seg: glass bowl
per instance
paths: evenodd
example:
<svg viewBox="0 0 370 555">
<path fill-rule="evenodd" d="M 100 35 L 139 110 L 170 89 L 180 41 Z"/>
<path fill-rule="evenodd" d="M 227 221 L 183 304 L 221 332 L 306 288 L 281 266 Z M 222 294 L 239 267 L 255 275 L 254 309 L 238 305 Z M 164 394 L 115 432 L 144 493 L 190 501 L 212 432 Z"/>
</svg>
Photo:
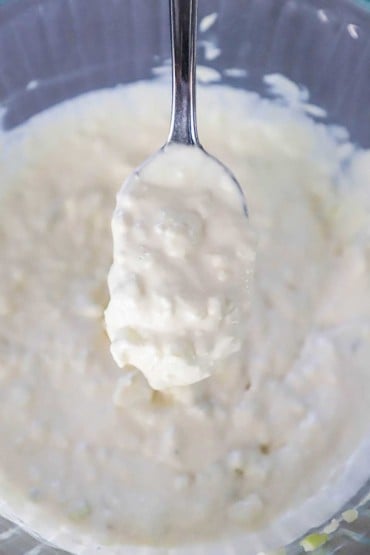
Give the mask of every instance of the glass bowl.
<svg viewBox="0 0 370 555">
<path fill-rule="evenodd" d="M 87 91 L 156 76 L 153 68 L 162 66 L 169 57 L 168 0 L 38 0 L 0 0 L 0 100 L 5 128 L 11 129 L 47 107 Z M 366 10 L 367 0 L 357 3 L 343 0 L 200 0 L 200 19 L 214 12 L 220 14 L 206 36 L 221 49 L 221 55 L 215 60 L 205 60 L 204 49 L 199 48 L 199 63 L 217 70 L 223 83 L 268 95 L 262 76 L 269 73 L 280 73 L 309 90 L 310 101 L 326 110 L 328 122 L 346 126 L 355 144 L 370 148 L 370 116 L 363 110 L 370 102 L 370 12 Z M 306 530 L 305 536 L 281 548 L 279 555 L 297 555 L 309 551 L 321 555 L 337 554 L 356 555 L 370 554 L 370 481 L 362 480 L 356 497 L 343 506 L 338 514 L 315 530 Z M 25 532 L 20 524 L 0 517 L 0 555 L 53 555 L 66 553 Z M 221 554 L 220 550 L 200 549 L 196 553 Z M 230 553 L 250 554 L 249 546 Z M 157 550 L 158 555 L 168 555 L 176 550 Z M 92 555 L 83 545 L 75 552 Z"/>
</svg>

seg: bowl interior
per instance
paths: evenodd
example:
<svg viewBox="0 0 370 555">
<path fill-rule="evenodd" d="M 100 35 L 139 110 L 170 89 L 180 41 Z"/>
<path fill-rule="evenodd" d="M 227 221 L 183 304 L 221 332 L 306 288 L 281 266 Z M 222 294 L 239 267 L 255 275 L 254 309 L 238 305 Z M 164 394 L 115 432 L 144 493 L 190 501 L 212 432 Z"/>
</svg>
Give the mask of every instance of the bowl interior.
<svg viewBox="0 0 370 555">
<path fill-rule="evenodd" d="M 52 0 L 14 0 L 0 3 L 0 99 L 5 129 L 13 128 L 47 107 L 87 91 L 154 77 L 153 69 L 169 62 L 168 0 Z M 211 28 L 199 36 L 198 63 L 217 70 L 222 82 L 238 88 L 252 90 L 267 96 L 271 94 L 263 79 L 266 74 L 281 73 L 309 91 L 311 102 L 326 110 L 328 122 L 344 125 L 349 131 L 354 142 L 364 147 L 370 147 L 370 126 L 363 109 L 370 101 L 370 13 L 362 6 L 346 0 L 271 0 L 200 0 L 199 19 L 217 11 L 218 16 Z M 4 520 L 0 522 L 0 553 L 8 555 L 26 553 L 33 555 L 64 552 L 40 545 L 38 541 L 23 534 L 17 526 Z M 205 40 L 218 46 L 222 53 L 215 59 L 207 59 Z M 369 485 L 365 485 L 355 502 L 361 501 L 369 490 Z M 299 544 L 289 547 L 289 554 L 301 553 Z"/>
</svg>

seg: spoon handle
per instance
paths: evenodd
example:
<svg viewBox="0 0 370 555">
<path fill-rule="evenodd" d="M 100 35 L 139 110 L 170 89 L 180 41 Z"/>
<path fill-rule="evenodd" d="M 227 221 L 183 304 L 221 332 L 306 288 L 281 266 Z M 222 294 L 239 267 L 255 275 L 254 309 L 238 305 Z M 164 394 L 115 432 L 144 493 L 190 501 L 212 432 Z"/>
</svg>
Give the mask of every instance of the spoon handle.
<svg viewBox="0 0 370 555">
<path fill-rule="evenodd" d="M 172 106 L 171 123 L 168 143 L 174 142 L 189 145 L 199 145 L 196 120 L 195 62 L 196 54 L 197 8 L 198 0 L 169 0 L 170 9 L 171 42 L 172 64 Z"/>
</svg>

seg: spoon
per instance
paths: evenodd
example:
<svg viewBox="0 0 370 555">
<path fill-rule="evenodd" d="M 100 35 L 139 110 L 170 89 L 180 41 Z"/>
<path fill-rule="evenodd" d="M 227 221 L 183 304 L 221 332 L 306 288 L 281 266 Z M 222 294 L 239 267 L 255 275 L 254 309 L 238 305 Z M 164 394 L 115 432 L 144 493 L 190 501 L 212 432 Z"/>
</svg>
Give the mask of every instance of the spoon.
<svg viewBox="0 0 370 555">
<path fill-rule="evenodd" d="M 230 170 L 215 157 L 207 153 L 200 143 L 197 128 L 196 103 L 196 47 L 198 0 L 169 0 L 170 10 L 171 44 L 172 66 L 172 105 L 170 131 L 166 145 L 178 144 L 194 146 L 201 150 L 204 154 L 220 165 L 220 171 L 224 171 L 235 184 L 240 194 L 242 204 L 247 216 L 247 206 L 244 194 L 240 185 Z"/>
<path fill-rule="evenodd" d="M 107 332 L 111 342 L 111 353 L 119 366 L 136 368 L 143 373 L 152 388 L 157 390 L 193 384 L 210 376 L 242 352 L 249 302 L 248 285 L 254 262 L 254 242 L 247 215 L 246 202 L 241 188 L 234 176 L 220 161 L 206 152 L 199 142 L 196 121 L 195 88 L 195 54 L 197 14 L 197 0 L 170 0 L 172 59 L 172 113 L 169 137 L 165 145 L 128 177 L 117 196 L 117 204 L 112 220 L 113 244 L 113 263 L 108 278 L 110 301 L 105 314 Z"/>
</svg>

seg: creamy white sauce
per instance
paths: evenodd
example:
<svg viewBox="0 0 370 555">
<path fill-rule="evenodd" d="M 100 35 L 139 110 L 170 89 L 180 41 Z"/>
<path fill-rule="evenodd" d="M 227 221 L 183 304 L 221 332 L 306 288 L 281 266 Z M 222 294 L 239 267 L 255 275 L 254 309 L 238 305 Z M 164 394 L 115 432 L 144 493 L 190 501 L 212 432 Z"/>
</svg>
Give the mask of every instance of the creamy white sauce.
<svg viewBox="0 0 370 555">
<path fill-rule="evenodd" d="M 245 189 L 252 224 L 258 238 L 254 288 L 245 331 L 245 361 L 226 365 L 198 384 L 153 392 L 140 372 L 119 369 L 111 358 L 108 338 L 104 330 L 104 310 L 108 302 L 106 279 L 111 263 L 111 218 L 117 189 L 131 171 L 160 145 L 167 132 L 169 97 L 161 84 L 143 84 L 86 95 L 36 117 L 21 129 L 1 135 L 0 268 L 0 490 L 4 508 L 59 543 L 76 551 L 82 535 L 90 555 L 97 540 L 108 546 L 106 553 L 116 553 L 111 544 L 184 545 L 184 553 L 190 553 L 189 542 L 233 543 L 236 536 L 261 530 L 289 514 L 289 525 L 275 528 L 276 538 L 283 527 L 291 537 L 330 515 L 355 489 L 367 470 L 368 450 L 361 461 L 353 455 L 368 436 L 370 324 L 369 152 L 356 151 L 341 133 L 310 122 L 303 113 L 262 100 L 255 95 L 214 87 L 199 92 L 200 131 L 205 147 L 232 168 Z M 346 467 L 348 472 L 339 490 L 335 485 Z M 257 546 L 250 535 L 243 553 Z"/>
<path fill-rule="evenodd" d="M 188 385 L 200 381 L 238 361 L 243 364 L 245 357 L 243 347 L 248 316 L 250 280 L 255 257 L 254 239 L 246 213 L 245 200 L 232 176 L 222 165 L 197 147 L 169 144 L 145 163 L 144 167 L 128 177 L 117 197 L 117 204 L 112 221 L 114 246 L 112 267 L 109 274 L 110 302 L 105 314 L 108 335 L 112 342 L 111 351 L 119 366 L 133 366 L 143 372 L 152 388 L 162 390 L 171 387 Z"/>
</svg>

